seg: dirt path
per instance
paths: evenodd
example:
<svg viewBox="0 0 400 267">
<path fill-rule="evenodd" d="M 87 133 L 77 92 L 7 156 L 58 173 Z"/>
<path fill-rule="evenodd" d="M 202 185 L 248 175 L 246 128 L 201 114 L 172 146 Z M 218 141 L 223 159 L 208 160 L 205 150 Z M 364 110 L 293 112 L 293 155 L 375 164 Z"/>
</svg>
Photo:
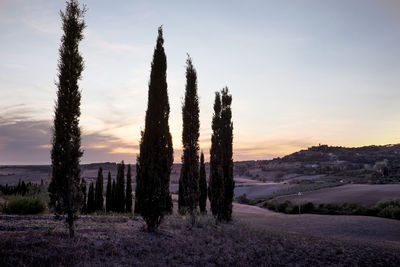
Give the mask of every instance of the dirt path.
<svg viewBox="0 0 400 267">
<path fill-rule="evenodd" d="M 337 238 L 350 240 L 354 240 L 390 243 L 397 247 L 400 247 L 400 221 L 396 220 L 364 216 L 345 216 L 323 215 L 306 214 L 298 215 L 290 215 L 273 212 L 259 207 L 234 203 L 233 213 L 235 218 L 252 226 L 268 230 L 291 233 L 302 234 L 310 236 L 315 236 Z"/>
</svg>

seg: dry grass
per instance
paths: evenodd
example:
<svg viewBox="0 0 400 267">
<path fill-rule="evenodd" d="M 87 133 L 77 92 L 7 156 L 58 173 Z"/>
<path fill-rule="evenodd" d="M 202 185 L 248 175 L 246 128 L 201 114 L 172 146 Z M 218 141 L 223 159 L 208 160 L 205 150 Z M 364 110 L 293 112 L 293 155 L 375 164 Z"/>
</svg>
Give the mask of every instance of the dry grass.
<svg viewBox="0 0 400 267">
<path fill-rule="evenodd" d="M 0 216 L 0 266 L 36 265 L 34 266 L 108 266 L 112 265 L 123 266 L 215 266 L 219 265 L 230 266 L 255 266 L 282 265 L 295 266 L 328 265 L 346 266 L 367 265 L 395 266 L 400 260 L 400 248 L 396 246 L 328 239 L 302 235 L 263 230 L 255 228 L 244 222 L 236 220 L 230 224 L 215 225 L 212 216 L 202 216 L 194 228 L 189 229 L 184 218 L 173 216 L 166 218 L 158 232 L 150 233 L 144 230 L 144 222 L 138 218 L 95 216 L 81 217 L 77 224 L 76 238 L 69 239 L 63 223 L 48 216 Z"/>
<path fill-rule="evenodd" d="M 278 201 L 282 201 L 288 200 L 292 202 L 305 201 L 309 201 L 315 203 L 326 203 L 330 202 L 341 203 L 345 202 L 358 204 L 371 207 L 379 201 L 400 197 L 400 184 L 387 184 L 379 185 L 357 184 L 350 185 L 345 185 L 337 187 L 326 188 L 302 193 L 302 196 L 294 195 L 283 196 L 277 198 Z"/>
</svg>

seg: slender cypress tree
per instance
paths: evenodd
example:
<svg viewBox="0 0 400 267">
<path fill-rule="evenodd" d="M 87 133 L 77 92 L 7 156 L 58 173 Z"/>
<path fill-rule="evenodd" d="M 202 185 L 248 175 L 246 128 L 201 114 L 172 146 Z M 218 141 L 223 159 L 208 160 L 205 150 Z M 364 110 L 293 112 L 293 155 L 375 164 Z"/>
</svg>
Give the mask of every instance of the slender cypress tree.
<svg viewBox="0 0 400 267">
<path fill-rule="evenodd" d="M 125 165 L 123 160 L 118 166 L 117 176 L 116 187 L 116 211 L 119 212 L 124 212 L 125 210 Z"/>
<path fill-rule="evenodd" d="M 86 182 L 84 178 L 82 178 L 81 183 L 81 191 L 83 196 L 82 201 L 81 212 L 82 214 L 86 214 L 87 212 L 87 187 Z"/>
<path fill-rule="evenodd" d="M 200 169 L 199 187 L 199 202 L 200 212 L 202 213 L 206 213 L 206 209 L 207 191 L 206 173 L 204 161 L 204 155 L 202 151 L 201 153 L 200 165 Z"/>
<path fill-rule="evenodd" d="M 95 203 L 94 198 L 95 198 L 94 194 L 95 189 L 94 188 L 94 184 L 92 183 L 91 182 L 89 188 L 88 192 L 87 209 L 87 213 L 90 213 L 95 211 Z"/>
<path fill-rule="evenodd" d="M 220 93 L 216 91 L 215 95 L 214 108 L 214 112 L 212 122 L 212 129 L 213 131 L 211 139 L 210 158 L 210 169 L 209 192 L 209 196 L 211 207 L 212 214 L 216 217 L 217 221 L 221 221 L 222 219 L 221 213 L 223 198 L 223 176 L 222 167 L 220 155 L 221 155 L 220 137 L 220 128 L 221 120 L 220 116 L 221 112 L 221 100 Z"/>
<path fill-rule="evenodd" d="M 101 166 L 98 170 L 98 174 L 96 182 L 95 199 L 95 209 L 98 210 L 102 211 L 103 209 L 104 204 L 103 191 L 103 178 L 102 169 Z"/>
<path fill-rule="evenodd" d="M 232 204 L 234 193 L 234 187 L 235 185 L 233 177 L 233 132 L 232 113 L 231 109 L 232 97 L 229 93 L 228 87 L 226 87 L 221 90 L 221 100 L 222 104 L 221 115 L 221 122 L 220 139 L 221 149 L 222 169 L 224 181 L 223 196 L 224 196 L 222 212 L 222 220 L 226 221 L 230 221 L 232 217 Z"/>
<path fill-rule="evenodd" d="M 148 104 L 145 121 L 145 126 L 140 143 L 140 154 L 137 159 L 136 176 L 136 184 L 135 213 L 142 215 L 147 225 L 148 230 L 152 231 L 158 227 L 164 215 L 172 210 L 172 202 L 169 190 L 170 175 L 173 162 L 173 155 L 172 138 L 169 129 L 168 119 L 170 111 L 167 88 L 166 75 L 167 63 L 163 45 L 164 43 L 162 27 L 159 26 L 157 42 L 154 52 L 149 83 L 148 100 Z"/>
<path fill-rule="evenodd" d="M 81 131 L 79 125 L 81 93 L 79 89 L 78 81 L 84 68 L 83 59 L 79 52 L 78 45 L 83 38 L 83 31 L 85 27 L 85 23 L 83 19 L 86 8 L 80 9 L 77 0 L 71 0 L 66 3 L 66 8 L 65 12 L 60 12 L 63 25 L 64 34 L 62 37 L 59 52 L 60 57 L 58 65 L 57 100 L 55 106 L 54 124 L 53 129 L 51 158 L 52 162 L 52 175 L 51 182 L 49 186 L 50 206 L 56 215 L 63 214 L 67 214 L 66 221 L 69 227 L 69 233 L 70 237 L 74 237 L 74 227 L 75 213 L 79 210 L 82 203 L 82 196 L 80 188 L 80 159 L 83 154 L 81 147 Z"/>
<path fill-rule="evenodd" d="M 106 212 L 107 212 L 111 211 L 112 203 L 112 189 L 111 174 L 109 170 L 108 175 L 107 183 L 106 196 Z"/>
<path fill-rule="evenodd" d="M 112 193 L 111 200 L 112 198 L 111 205 L 111 211 L 117 211 L 117 204 L 116 187 L 116 183 L 114 179 L 112 183 L 112 188 L 111 193 L 112 191 L 111 195 Z"/>
<path fill-rule="evenodd" d="M 199 104 L 197 92 L 197 74 L 195 69 L 193 66 L 190 56 L 188 55 L 186 71 L 186 85 L 184 102 L 182 108 L 183 129 L 182 134 L 183 153 L 182 158 L 182 163 L 180 181 L 181 189 L 183 189 L 183 194 L 179 195 L 184 197 L 184 203 L 188 210 L 191 218 L 191 225 L 193 226 L 195 222 L 195 216 L 198 203 L 199 189 L 199 157 L 198 153 L 199 149 L 199 142 L 198 144 L 200 123 L 199 120 Z"/>
<path fill-rule="evenodd" d="M 132 185 L 131 170 L 131 166 L 129 163 L 127 173 L 127 178 L 126 191 L 125 202 L 126 212 L 131 213 L 132 211 Z"/>
</svg>

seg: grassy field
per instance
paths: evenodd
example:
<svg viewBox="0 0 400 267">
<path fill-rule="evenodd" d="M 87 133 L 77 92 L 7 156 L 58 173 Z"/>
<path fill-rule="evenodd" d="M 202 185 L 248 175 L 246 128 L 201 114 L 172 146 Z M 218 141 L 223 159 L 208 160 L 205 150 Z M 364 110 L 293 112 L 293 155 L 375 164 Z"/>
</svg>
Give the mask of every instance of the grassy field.
<svg viewBox="0 0 400 267">
<path fill-rule="evenodd" d="M 400 222 L 376 218 L 348 216 L 286 215 L 274 213 L 257 207 L 235 204 L 234 209 L 234 219 L 233 223 L 216 225 L 211 216 L 202 216 L 194 228 L 189 229 L 185 218 L 173 215 L 166 218 L 159 231 L 155 233 L 144 232 L 144 223 L 141 218 L 101 216 L 82 216 L 77 223 L 77 236 L 73 239 L 68 238 L 67 230 L 62 222 L 56 221 L 50 216 L 0 216 L 0 266 L 37 265 L 46 266 L 63 265 L 68 266 L 109 265 L 130 266 L 134 265 L 145 266 L 216 266 L 220 265 L 245 266 L 262 266 L 279 265 L 294 266 L 327 265 L 346 266 L 350 265 L 379 266 L 396 266 L 400 260 Z"/>
<path fill-rule="evenodd" d="M 304 192 L 299 196 L 296 194 L 277 197 L 277 201 L 281 202 L 288 200 L 292 202 L 307 201 L 315 203 L 326 203 L 330 202 L 341 203 L 345 202 L 358 204 L 369 207 L 375 205 L 378 201 L 400 197 L 400 184 L 387 184 L 379 185 L 357 184 L 353 184 L 349 185 L 345 185 L 337 187 L 325 188 L 319 190 Z"/>
</svg>

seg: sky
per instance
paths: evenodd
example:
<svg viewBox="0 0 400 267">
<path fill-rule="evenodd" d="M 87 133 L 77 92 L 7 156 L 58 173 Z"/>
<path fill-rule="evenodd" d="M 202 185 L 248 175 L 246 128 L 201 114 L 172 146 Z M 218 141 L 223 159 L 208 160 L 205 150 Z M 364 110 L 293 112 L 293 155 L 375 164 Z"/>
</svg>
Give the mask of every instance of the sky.
<svg viewBox="0 0 400 267">
<path fill-rule="evenodd" d="M 314 0 L 182 1 L 118 1 L 80 0 L 87 7 L 85 37 L 79 46 L 86 65 L 80 83 L 82 94 L 80 125 L 82 129 L 83 163 L 98 162 L 135 162 L 147 104 L 147 94 L 151 62 L 159 26 L 163 25 L 168 68 L 167 73 L 168 90 L 171 109 L 169 124 L 173 138 L 175 162 L 180 162 L 182 122 L 181 110 L 185 84 L 185 63 L 188 52 L 197 71 L 200 106 L 200 147 L 208 159 L 210 145 L 214 93 L 227 85 L 233 97 L 234 160 L 257 160 L 278 157 L 318 144 L 349 146 L 378 145 L 400 143 L 400 2 L 393 0 Z M 59 10 L 65 10 L 65 0 L 0 0 L 0 164 L 50 164 L 51 130 L 56 94 L 58 51 L 62 34 Z"/>
</svg>

